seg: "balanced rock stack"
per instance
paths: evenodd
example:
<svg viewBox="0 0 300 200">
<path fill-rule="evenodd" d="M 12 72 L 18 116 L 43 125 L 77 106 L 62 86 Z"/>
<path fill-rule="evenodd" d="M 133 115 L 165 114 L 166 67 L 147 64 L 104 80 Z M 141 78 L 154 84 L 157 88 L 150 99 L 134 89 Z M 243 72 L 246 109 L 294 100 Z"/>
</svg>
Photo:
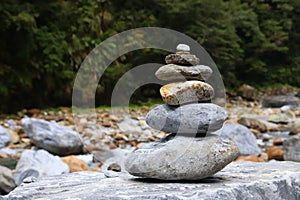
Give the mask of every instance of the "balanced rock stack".
<svg viewBox="0 0 300 200">
<path fill-rule="evenodd" d="M 200 61 L 195 55 L 190 54 L 190 46 L 183 44 L 178 44 L 176 54 L 169 54 L 165 59 L 167 64 L 158 69 L 155 75 L 160 79 L 166 81 L 176 81 L 163 86 L 160 90 L 161 95 L 166 104 L 161 105 L 156 107 L 149 112 L 146 117 L 146 121 L 151 128 L 171 133 L 167 137 L 155 142 L 149 143 L 129 155 L 125 163 L 125 167 L 130 174 L 141 177 L 152 178 L 167 180 L 190 180 L 201 179 L 214 174 L 222 169 L 238 156 L 238 146 L 230 140 L 224 139 L 213 133 L 222 127 L 227 115 L 226 111 L 222 107 L 208 102 L 214 97 L 214 90 L 211 85 L 203 82 L 211 76 L 212 72 L 209 66 L 199 65 Z"/>
</svg>

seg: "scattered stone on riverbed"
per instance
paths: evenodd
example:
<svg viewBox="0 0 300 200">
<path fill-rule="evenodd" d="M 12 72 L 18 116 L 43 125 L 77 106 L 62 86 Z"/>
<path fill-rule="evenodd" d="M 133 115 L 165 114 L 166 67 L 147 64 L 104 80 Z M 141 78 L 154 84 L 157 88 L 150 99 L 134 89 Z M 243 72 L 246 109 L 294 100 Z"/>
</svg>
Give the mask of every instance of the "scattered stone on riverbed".
<svg viewBox="0 0 300 200">
<path fill-rule="evenodd" d="M 0 125 L 0 149 L 8 145 L 10 141 L 11 137 L 11 136 L 7 129 Z"/>
<path fill-rule="evenodd" d="M 233 141 L 238 145 L 239 151 L 239 155 L 249 155 L 253 154 L 258 155 L 262 152 L 261 151 L 257 144 L 255 136 L 252 133 L 248 128 L 242 125 L 230 123 L 226 123 L 222 128 L 216 132 L 215 133 L 224 138 L 229 139 Z"/>
<path fill-rule="evenodd" d="M 284 154 L 283 156 L 284 158 L 284 160 L 291 161 L 293 161 L 300 162 L 300 134 L 299 134 L 292 136 L 283 141 Z"/>
<path fill-rule="evenodd" d="M 299 98 L 289 95 L 285 95 L 287 96 L 268 96 L 263 98 L 262 106 L 266 108 L 270 108 L 268 107 L 274 108 L 278 108 L 287 105 L 289 105 L 293 107 L 298 107 L 299 105 Z"/>
<path fill-rule="evenodd" d="M 13 190 L 16 186 L 15 182 L 14 182 L 12 170 L 9 169 L 5 167 L 1 166 L 0 167 L 0 195 L 6 194 Z"/>
<path fill-rule="evenodd" d="M 60 125 L 53 121 L 49 122 L 41 119 L 27 118 L 23 118 L 21 121 L 23 129 L 37 147 L 44 149 L 54 154 L 63 156 L 73 154 L 77 154 L 81 152 L 83 147 L 83 142 L 82 137 L 78 133 L 67 127 Z"/>
<path fill-rule="evenodd" d="M 22 155 L 16 167 L 16 171 L 14 176 L 15 184 L 20 185 L 26 177 L 39 177 L 49 175 L 56 175 L 65 173 L 69 173 L 69 167 L 57 156 L 52 155 L 46 151 L 44 150 L 40 150 L 36 151 L 32 150 L 25 150 L 22 154 Z"/>
</svg>

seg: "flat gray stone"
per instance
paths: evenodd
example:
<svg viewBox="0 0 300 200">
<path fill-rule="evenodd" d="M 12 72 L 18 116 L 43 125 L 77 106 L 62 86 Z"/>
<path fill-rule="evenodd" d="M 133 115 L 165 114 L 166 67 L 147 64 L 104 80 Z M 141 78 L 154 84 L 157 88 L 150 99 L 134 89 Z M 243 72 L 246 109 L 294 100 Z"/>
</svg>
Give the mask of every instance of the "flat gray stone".
<svg viewBox="0 0 300 200">
<path fill-rule="evenodd" d="M 77 154 L 81 152 L 83 147 L 83 140 L 80 134 L 67 127 L 58 124 L 54 121 L 49 122 L 42 119 L 27 118 L 23 118 L 21 121 L 23 129 L 37 147 L 44 149 L 53 154 L 62 156 L 74 154 Z"/>
<path fill-rule="evenodd" d="M 187 66 L 198 65 L 200 63 L 200 59 L 195 56 L 195 55 L 187 53 L 178 53 L 174 54 L 171 54 L 166 56 L 165 60 L 167 64 L 172 64 L 183 65 Z"/>
<path fill-rule="evenodd" d="M 222 170 L 213 176 L 199 181 L 157 181 L 149 179 L 138 178 L 125 174 L 121 176 L 113 178 L 104 178 L 104 173 L 90 172 L 82 172 L 38 178 L 38 180 L 18 187 L 8 195 L 3 197 L 4 200 L 57 199 L 55 200 L 74 199 L 80 200 L 109 199 L 117 200 L 120 199 L 157 199 L 197 200 L 201 199 L 210 200 L 220 199 L 225 200 L 263 200 L 267 199 L 300 200 L 300 163 L 284 161 L 272 161 L 259 163 L 253 162 L 233 162 L 228 165 Z"/>
<path fill-rule="evenodd" d="M 284 154 L 284 160 L 300 162 L 300 134 L 299 134 L 292 136 L 284 140 L 283 144 Z"/>
<path fill-rule="evenodd" d="M 167 81 L 178 80 L 186 80 L 184 79 L 191 80 L 206 80 L 211 76 L 213 72 L 211 68 L 207 66 L 203 65 L 189 66 L 183 66 L 172 64 L 168 64 L 159 68 L 155 73 L 155 75 L 158 79 Z"/>
<path fill-rule="evenodd" d="M 220 137 L 227 138 L 233 141 L 238 145 L 239 149 L 239 154 L 242 155 L 250 155 L 254 154 L 256 155 L 260 155 L 261 151 L 257 144 L 257 143 L 256 139 L 254 135 L 248 128 L 244 126 L 239 124 L 228 123 L 223 125 L 222 129 L 221 129 L 214 133 L 220 135 Z"/>
<path fill-rule="evenodd" d="M 14 181 L 12 171 L 8 168 L 1 166 L 0 167 L 0 195 L 2 194 L 6 194 L 13 190 L 16 186 L 15 182 Z"/>
<path fill-rule="evenodd" d="M 221 138 L 213 134 L 209 134 L 205 137 L 193 138 L 195 137 L 175 136 L 172 134 L 159 141 L 146 144 L 128 156 L 127 160 L 125 162 L 125 169 L 131 174 L 137 176 L 148 178 L 153 178 L 165 180 L 198 180 L 212 175 L 224 168 L 228 164 L 237 158 L 238 154 L 238 148 L 235 143 Z"/>
<path fill-rule="evenodd" d="M 10 141 L 11 136 L 7 129 L 0 125 L 0 149 L 8 145 Z"/>
<path fill-rule="evenodd" d="M 214 89 L 209 84 L 199 81 L 186 81 L 184 82 L 178 82 L 172 83 L 165 85 L 160 88 L 160 93 L 164 102 L 168 104 L 169 105 L 178 105 L 195 102 L 203 102 L 211 100 L 214 96 Z"/>
<path fill-rule="evenodd" d="M 46 151 L 44 150 L 40 150 L 36 151 L 32 150 L 25 150 L 22 154 L 22 155 L 16 167 L 16 171 L 14 176 L 15 184 L 20 185 L 26 177 L 39 177 L 49 175 L 55 175 L 65 173 L 69 173 L 69 168 L 60 158 L 60 157 L 52 155 Z"/>
<path fill-rule="evenodd" d="M 203 103 L 199 104 L 195 103 L 193 104 L 189 104 L 183 105 L 179 107 L 170 106 L 166 104 L 161 105 L 154 108 L 147 114 L 146 119 L 147 124 L 152 128 L 166 132 L 173 133 L 194 134 L 201 133 L 205 133 L 215 131 L 221 128 L 224 122 L 227 117 L 226 111 L 221 107 L 217 105 L 210 103 Z"/>
<path fill-rule="evenodd" d="M 262 106 L 265 107 L 271 107 L 278 108 L 287 105 L 289 105 L 293 107 L 298 107 L 299 105 L 299 98 L 292 96 L 288 96 L 288 95 L 286 96 L 268 96 L 263 98 Z"/>
</svg>

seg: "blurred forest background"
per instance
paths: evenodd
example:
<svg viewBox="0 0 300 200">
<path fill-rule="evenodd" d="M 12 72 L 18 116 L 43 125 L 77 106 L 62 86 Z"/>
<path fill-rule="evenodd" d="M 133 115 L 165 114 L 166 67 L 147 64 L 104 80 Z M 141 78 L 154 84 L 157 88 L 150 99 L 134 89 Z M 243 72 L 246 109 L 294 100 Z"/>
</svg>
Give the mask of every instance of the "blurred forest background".
<svg viewBox="0 0 300 200">
<path fill-rule="evenodd" d="M 170 28 L 184 33 L 198 41 L 210 54 L 219 68 L 227 89 L 234 90 L 244 83 L 249 84 L 257 88 L 280 85 L 300 86 L 300 0 L 149 0 L 145 1 L 139 0 L 36 0 L 0 0 L 0 86 L 0 112 L 14 112 L 23 108 L 55 106 L 70 106 L 73 82 L 80 65 L 89 52 L 102 41 L 113 35 L 126 30 L 138 27 L 152 26 Z M 149 62 L 157 62 L 164 63 L 163 59 L 167 52 L 146 49 L 126 54 L 114 62 L 107 70 L 99 83 L 98 95 L 104 97 L 99 100 L 98 104 L 109 104 L 111 91 L 119 77 L 129 69 L 137 65 Z M 149 96 L 157 94 L 146 87 L 140 91 Z M 143 95 L 135 95 L 138 100 Z"/>
</svg>

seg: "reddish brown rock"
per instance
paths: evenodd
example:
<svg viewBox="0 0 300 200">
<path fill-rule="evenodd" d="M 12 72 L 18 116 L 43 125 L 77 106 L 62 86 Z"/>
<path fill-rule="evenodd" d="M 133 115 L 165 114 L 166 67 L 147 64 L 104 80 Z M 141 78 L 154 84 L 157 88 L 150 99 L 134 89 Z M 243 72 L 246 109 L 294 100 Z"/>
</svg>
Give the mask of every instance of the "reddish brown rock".
<svg viewBox="0 0 300 200">
<path fill-rule="evenodd" d="M 79 159 L 76 156 L 72 155 L 71 156 L 67 156 L 62 158 L 62 161 L 68 165 L 70 169 L 70 172 L 74 172 L 85 171 L 89 170 L 89 169 L 86 163 L 83 161 Z"/>
<path fill-rule="evenodd" d="M 163 100 L 169 105 L 177 105 L 194 102 L 201 102 L 210 100 L 214 96 L 214 92 L 213 88 L 209 84 L 199 81 L 187 81 L 183 82 L 180 82 L 172 83 L 165 85 L 160 89 L 160 93 L 162 97 Z"/>
<path fill-rule="evenodd" d="M 261 162 L 261 161 L 257 155 L 249 155 L 247 156 L 240 156 L 234 161 L 240 161 L 238 162 L 243 161 L 248 161 L 257 162 Z"/>
<path fill-rule="evenodd" d="M 270 147 L 267 151 L 269 161 L 270 160 L 274 159 L 276 160 L 283 161 L 283 155 L 284 153 L 282 149 L 276 146 L 274 146 Z"/>
</svg>

